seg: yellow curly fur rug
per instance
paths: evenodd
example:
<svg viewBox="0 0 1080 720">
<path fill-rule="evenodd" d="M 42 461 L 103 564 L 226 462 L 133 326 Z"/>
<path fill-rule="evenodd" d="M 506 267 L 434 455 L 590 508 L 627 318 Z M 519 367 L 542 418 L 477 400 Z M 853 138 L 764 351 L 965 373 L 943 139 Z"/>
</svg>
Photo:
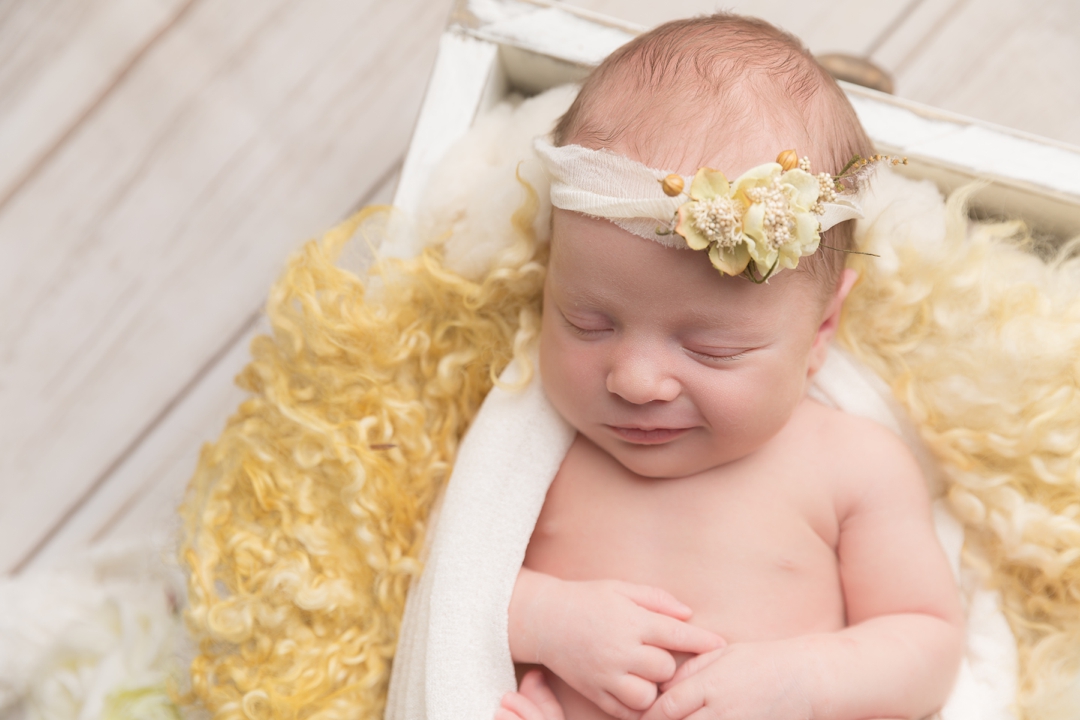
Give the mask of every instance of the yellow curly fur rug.
<svg viewBox="0 0 1080 720">
<path fill-rule="evenodd" d="M 482 180 L 499 186 L 500 209 L 466 212 L 449 201 L 420 230 L 430 244 L 418 259 L 378 263 L 367 273 L 353 273 L 334 264 L 343 248 L 356 243 L 377 245 L 393 226 L 389 208 L 369 208 L 291 258 L 266 307 L 274 332 L 253 342 L 252 361 L 237 380 L 250 394 L 217 441 L 204 449 L 184 506 L 185 536 L 181 552 L 189 573 L 188 625 L 200 647 L 191 669 L 192 700 L 219 718 L 380 718 L 407 588 L 420 571 L 426 519 L 451 468 L 458 444 L 498 372 L 536 338 L 546 257 L 544 186 L 508 181 L 517 163 L 497 157 Z M 931 187 L 880 177 L 867 204 L 875 220 L 860 226 L 860 244 L 882 258 L 851 257 L 861 277 L 845 308 L 840 341 L 889 384 L 941 465 L 948 500 L 968 532 L 968 562 L 1002 592 L 1006 614 L 1018 639 L 1023 667 L 1018 709 L 1023 717 L 1042 720 L 1080 715 L 1080 333 L 1080 264 L 1065 250 L 1048 263 L 1029 252 L 1019 224 L 970 225 L 962 192 L 943 204 Z M 477 257 L 461 249 L 478 234 L 476 213 L 491 211 L 484 230 L 500 239 Z"/>
</svg>

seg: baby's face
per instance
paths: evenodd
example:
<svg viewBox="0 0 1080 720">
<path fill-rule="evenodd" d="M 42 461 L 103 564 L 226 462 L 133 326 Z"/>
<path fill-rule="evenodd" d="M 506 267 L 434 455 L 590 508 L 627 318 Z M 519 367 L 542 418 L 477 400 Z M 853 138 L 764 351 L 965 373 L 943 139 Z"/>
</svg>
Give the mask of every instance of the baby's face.
<svg viewBox="0 0 1080 720">
<path fill-rule="evenodd" d="M 826 304 L 819 284 L 803 272 L 783 271 L 764 285 L 718 274 L 704 253 L 672 249 L 627 233 L 606 220 L 555 209 L 552 254 L 546 283 L 540 346 L 541 375 L 548 398 L 568 422 L 630 470 L 648 477 L 683 477 L 750 455 L 778 433 L 803 397 L 808 376 L 820 365 L 830 333 L 821 330 Z"/>
</svg>

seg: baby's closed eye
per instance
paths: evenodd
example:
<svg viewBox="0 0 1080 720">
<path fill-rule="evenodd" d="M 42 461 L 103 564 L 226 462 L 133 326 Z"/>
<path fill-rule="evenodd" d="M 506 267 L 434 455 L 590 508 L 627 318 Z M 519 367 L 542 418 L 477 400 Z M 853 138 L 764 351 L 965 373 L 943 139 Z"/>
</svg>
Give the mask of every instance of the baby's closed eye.
<svg viewBox="0 0 1080 720">
<path fill-rule="evenodd" d="M 563 322 L 567 329 L 573 333 L 582 337 L 596 337 L 613 330 L 612 323 L 605 317 L 598 315 L 595 316 L 577 315 L 570 316 L 566 313 L 560 311 L 560 315 Z"/>
<path fill-rule="evenodd" d="M 696 359 L 709 364 L 729 363 L 741 359 L 751 352 L 751 349 L 747 348 L 709 347 L 701 347 L 685 346 L 684 349 L 687 354 Z"/>
</svg>

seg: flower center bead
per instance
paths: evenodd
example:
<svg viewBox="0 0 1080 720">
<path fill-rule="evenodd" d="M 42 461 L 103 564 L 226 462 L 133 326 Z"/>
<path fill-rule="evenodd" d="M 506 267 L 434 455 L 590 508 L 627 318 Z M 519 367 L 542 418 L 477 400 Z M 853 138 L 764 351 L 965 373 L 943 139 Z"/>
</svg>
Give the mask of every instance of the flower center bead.
<svg viewBox="0 0 1080 720">
<path fill-rule="evenodd" d="M 762 205 L 764 210 L 763 226 L 766 242 L 773 248 L 778 248 L 792 241 L 796 222 L 794 213 L 791 209 L 788 196 L 778 176 L 768 186 L 750 188 L 745 192 L 752 203 Z"/>
<path fill-rule="evenodd" d="M 819 192 L 817 200 L 811 208 L 811 212 L 821 216 L 825 211 L 825 203 L 833 203 L 837 201 L 836 182 L 830 174 L 826 173 L 819 173 L 816 177 L 818 184 Z"/>
<path fill-rule="evenodd" d="M 694 227 L 711 242 L 721 247 L 733 247 L 742 241 L 741 218 L 745 210 L 742 202 L 723 196 L 719 196 L 708 200 L 695 202 L 692 213 Z"/>
</svg>

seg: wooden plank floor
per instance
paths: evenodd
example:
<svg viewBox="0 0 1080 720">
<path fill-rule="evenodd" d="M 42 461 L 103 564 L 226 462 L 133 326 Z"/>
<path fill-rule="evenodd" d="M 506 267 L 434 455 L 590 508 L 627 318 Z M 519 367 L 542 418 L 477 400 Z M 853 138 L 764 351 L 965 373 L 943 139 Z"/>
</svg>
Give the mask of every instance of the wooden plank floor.
<svg viewBox="0 0 1080 720">
<path fill-rule="evenodd" d="M 103 527 L 121 522 L 126 501 L 108 509 L 93 501 L 121 477 L 144 443 L 186 406 L 190 396 L 244 334 L 287 254 L 302 241 L 341 219 L 361 198 L 390 184 L 410 135 L 449 5 L 425 0 L 380 2 L 277 0 L 194 0 L 164 33 L 151 26 L 141 32 L 154 41 L 132 44 L 132 63 L 118 80 L 104 82 L 106 95 L 70 109 L 76 126 L 38 164 L 19 174 L 27 178 L 0 208 L 0 303 L 7 309 L 0 324 L 0 569 L 19 568 L 54 539 L 84 542 L 104 535 Z M 221 409 L 189 443 L 193 448 L 219 430 L 228 410 Z M 153 468 L 133 486 L 166 477 Z M 78 509 L 98 509 L 100 516 L 83 522 Z M 238 360 L 222 375 L 231 376 L 241 364 Z M 84 528 L 76 538 L 61 529 Z"/>
<path fill-rule="evenodd" d="M 215 436 L 241 396 L 230 381 L 243 364 L 267 289 L 290 250 L 340 219 L 360 201 L 389 198 L 449 10 L 447 0 L 0 0 L 0 308 L 0 554 L 0 573 L 53 565 L 95 541 L 170 531 L 174 507 L 202 442 Z M 899 95 L 1080 145 L 1080 11 L 1072 0 L 837 0 L 828 3 L 740 0 L 722 6 L 760 15 L 802 36 L 814 52 L 841 51 L 871 58 L 895 75 Z M 575 0 L 572 4 L 646 25 L 714 9 L 704 0 Z"/>
</svg>

